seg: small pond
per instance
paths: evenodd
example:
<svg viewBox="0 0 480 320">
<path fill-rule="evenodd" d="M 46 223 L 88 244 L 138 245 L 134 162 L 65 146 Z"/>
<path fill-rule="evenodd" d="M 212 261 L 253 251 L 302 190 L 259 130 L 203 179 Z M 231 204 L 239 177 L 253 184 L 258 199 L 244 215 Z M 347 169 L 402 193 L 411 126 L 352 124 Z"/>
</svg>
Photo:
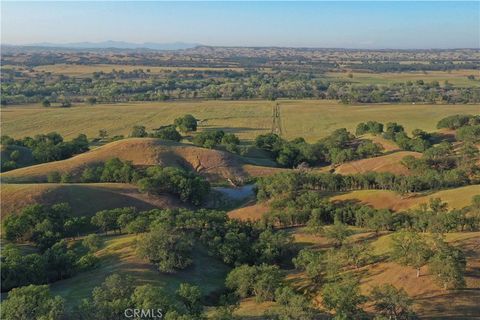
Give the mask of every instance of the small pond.
<svg viewBox="0 0 480 320">
<path fill-rule="evenodd" d="M 254 189 L 255 185 L 253 184 L 250 184 L 239 187 L 214 187 L 213 189 L 220 192 L 226 196 L 232 199 L 238 200 L 253 196 L 254 196 Z"/>
</svg>

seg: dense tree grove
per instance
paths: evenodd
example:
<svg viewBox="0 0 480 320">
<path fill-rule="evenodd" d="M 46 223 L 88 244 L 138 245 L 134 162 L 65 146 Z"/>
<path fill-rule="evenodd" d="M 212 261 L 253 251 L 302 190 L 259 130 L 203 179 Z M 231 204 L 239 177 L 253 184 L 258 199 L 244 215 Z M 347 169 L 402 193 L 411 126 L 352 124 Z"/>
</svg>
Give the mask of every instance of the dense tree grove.
<svg viewBox="0 0 480 320">
<path fill-rule="evenodd" d="M 166 224 L 159 223 L 153 226 L 152 225 L 150 232 L 145 235 L 139 240 L 137 249 L 140 256 L 147 259 L 158 266 L 159 271 L 167 273 L 172 273 L 178 269 L 184 269 L 193 263 L 190 257 L 193 246 L 192 239 L 187 238 L 187 234 L 178 229 L 171 227 Z"/>
<path fill-rule="evenodd" d="M 445 128 L 456 130 L 456 138 L 461 141 L 465 143 L 475 143 L 480 141 L 480 115 L 472 115 L 459 114 L 451 116 L 441 119 L 438 123 L 436 127 L 440 129 Z"/>
<path fill-rule="evenodd" d="M 87 137 L 83 134 L 82 134 L 70 141 L 64 142 L 63 137 L 55 131 L 47 134 L 41 134 L 34 137 L 26 137 L 20 140 L 16 140 L 10 137 L 5 135 L 1 137 L 1 144 L 7 146 L 18 146 L 26 148 L 31 152 L 36 163 L 41 163 L 66 159 L 71 157 L 76 154 L 82 153 L 89 150 L 89 143 Z M 19 167 L 15 161 L 17 160 L 19 155 L 17 156 L 12 152 L 10 155 L 10 160 L 6 162 L 2 160 L 2 171 L 7 171 Z"/>
<path fill-rule="evenodd" d="M 106 234 L 110 231 L 118 232 L 120 233 L 128 228 L 128 224 L 135 219 L 137 215 L 137 210 L 133 207 L 125 207 L 123 208 L 118 208 L 107 210 L 98 211 L 91 219 L 91 223 L 102 231 Z M 87 247 L 91 247 L 92 240 L 86 237 L 83 241 L 87 241 Z"/>
<path fill-rule="evenodd" d="M 69 248 L 65 240 L 61 240 L 45 250 L 43 253 L 36 253 L 24 254 L 17 248 L 12 245 L 8 245 L 2 249 L 2 267 L 1 276 L 2 284 L 1 288 L 2 292 L 8 291 L 14 288 L 35 284 L 44 284 L 60 280 L 71 277 L 78 272 L 87 270 L 95 267 L 97 263 L 97 258 L 89 253 L 85 253 L 83 248 L 77 249 Z"/>
<path fill-rule="evenodd" d="M 230 289 L 234 290 L 238 297 L 243 298 L 251 296 L 255 297 L 257 301 L 272 301 L 275 297 L 275 292 L 281 285 L 282 277 L 278 266 L 262 264 L 257 266 L 242 265 L 235 268 L 229 273 L 226 279 L 226 286 Z"/>
<path fill-rule="evenodd" d="M 14 289 L 9 293 L 8 297 L 1 305 L 1 318 L 7 320 L 20 320 L 37 319 L 60 320 L 64 319 L 66 313 L 64 300 L 59 296 L 52 296 L 47 285 L 31 285 Z"/>
<path fill-rule="evenodd" d="M 240 142 L 239 138 L 235 135 L 231 133 L 226 133 L 221 130 L 217 130 L 213 131 L 205 131 L 198 134 L 193 138 L 193 142 L 195 145 L 207 148 L 213 148 L 218 146 L 222 146 L 224 148 L 228 151 L 233 153 L 237 153 L 240 151 L 239 146 Z"/>
<path fill-rule="evenodd" d="M 210 253 L 216 256 L 229 265 L 238 265 L 244 263 L 278 263 L 290 255 L 293 249 L 293 238 L 283 231 L 275 231 L 268 227 L 263 227 L 252 223 L 229 219 L 224 212 L 201 209 L 194 212 L 187 209 L 138 211 L 133 208 L 127 207 L 99 211 L 91 218 L 91 223 L 104 233 L 113 232 L 118 233 L 145 234 L 139 240 L 139 254 L 157 265 L 165 272 L 170 272 L 187 267 L 191 262 L 192 240 L 205 246 Z M 98 246 L 97 240 L 89 236 L 83 240 L 85 248 L 94 248 Z"/>
<path fill-rule="evenodd" d="M 449 116 L 440 120 L 437 124 L 437 128 L 440 129 L 445 128 L 452 129 L 456 129 L 469 125 L 476 125 L 480 124 L 480 115 L 470 115 L 459 114 L 455 115 Z"/>
<path fill-rule="evenodd" d="M 203 203 L 210 190 L 210 184 L 203 178 L 194 173 L 179 168 L 154 166 L 146 169 L 145 176 L 137 181 L 140 191 L 154 194 L 169 193 L 176 195 L 183 201 L 196 205 L 199 205 Z"/>
<path fill-rule="evenodd" d="M 113 158 L 108 160 L 103 164 L 99 164 L 92 166 L 88 166 L 84 169 L 79 178 L 80 182 L 118 182 L 127 183 L 136 181 L 141 178 L 141 173 L 137 170 L 134 167 L 130 161 L 123 161 L 118 158 Z"/>
<path fill-rule="evenodd" d="M 169 125 L 171 126 L 167 126 L 159 128 L 154 131 L 154 133 L 150 134 L 151 137 L 158 138 L 164 140 L 168 140 L 180 142 L 182 138 L 181 134 L 177 131 L 174 125 Z"/>
<path fill-rule="evenodd" d="M 258 191 L 257 195 L 258 199 L 263 200 L 285 193 L 292 194 L 299 194 L 306 191 L 343 191 L 372 189 L 385 190 L 392 190 L 402 193 L 417 192 L 427 190 L 433 190 L 445 188 L 457 187 L 475 183 L 476 179 L 471 179 L 462 170 L 449 170 L 451 171 L 437 173 L 427 172 L 423 174 L 405 176 L 388 173 L 378 173 L 374 172 L 346 175 L 327 173 L 301 172 L 283 172 L 267 177 L 260 178 L 257 183 Z"/>
<path fill-rule="evenodd" d="M 288 234 L 281 232 L 277 233 L 268 228 L 261 227 L 248 222 L 229 219 L 223 211 L 211 211 L 202 209 L 195 212 L 187 210 L 154 210 L 134 214 L 126 225 L 125 230 L 131 233 L 150 231 L 152 235 L 145 238 L 146 246 L 142 252 L 151 252 L 147 250 L 155 248 L 164 248 L 168 245 L 176 246 L 175 239 L 165 243 L 169 238 L 184 232 L 206 247 L 211 254 L 218 257 L 227 264 L 234 265 L 257 262 L 272 263 L 279 262 L 290 254 L 293 240 Z M 186 243 L 181 244 L 179 254 L 186 259 L 189 255 L 187 250 L 192 247 Z M 139 221 L 143 221 L 146 227 L 140 231 L 136 228 Z M 159 233 L 165 234 L 165 239 L 156 241 Z M 152 232 L 153 227 L 158 228 L 158 232 Z M 182 264 L 177 265 L 183 268 L 189 264 Z M 166 232 L 169 230 L 177 230 L 174 232 Z M 155 253 L 162 249 L 155 249 Z M 173 259 L 178 262 L 182 259 Z M 173 255 L 175 250 L 171 249 Z M 166 258 L 169 255 L 162 255 Z M 149 256 L 142 253 L 143 256 Z"/>
<path fill-rule="evenodd" d="M 358 141 L 353 134 L 342 128 L 334 131 L 333 133 L 313 144 L 309 144 L 302 138 L 298 138 L 291 141 L 286 141 L 274 133 L 269 134 L 259 135 L 255 140 L 255 145 L 259 148 L 269 151 L 279 165 L 292 168 L 297 167 L 301 164 L 316 165 L 325 163 L 340 164 L 348 161 L 376 156 L 381 154 L 382 147 L 378 144 L 376 144 L 369 140 Z"/>
<path fill-rule="evenodd" d="M 412 132 L 412 137 L 409 137 L 403 126 L 395 122 L 391 122 L 384 124 L 374 121 L 367 121 L 369 122 L 357 124 L 356 134 L 360 135 L 368 133 L 375 135 L 380 135 L 386 139 L 394 141 L 401 149 L 414 151 L 423 152 L 432 146 L 434 142 L 434 136 L 420 129 L 414 129 Z"/>
<path fill-rule="evenodd" d="M 461 184 L 478 183 L 480 176 L 480 168 L 477 164 L 477 160 L 479 155 L 479 150 L 472 143 L 468 142 L 463 143 L 459 149 L 455 150 L 453 144 L 448 142 L 441 142 L 441 143 L 426 150 L 423 154 L 421 158 L 416 158 L 412 156 L 408 156 L 402 159 L 402 164 L 414 172 L 418 176 L 424 178 L 434 189 L 434 186 L 443 187 L 455 186 Z"/>
<path fill-rule="evenodd" d="M 407 228 L 423 232 L 455 232 L 469 230 L 477 230 L 480 226 L 480 216 L 475 204 L 476 198 L 472 198 L 472 205 L 459 209 L 449 210 L 446 204 L 441 202 L 438 198 L 431 199 L 429 205 L 423 204 L 407 213 L 401 212 L 394 213 L 386 209 L 376 209 L 346 201 L 333 203 L 328 201 L 316 191 L 305 191 L 297 193 L 284 188 L 280 192 L 270 195 L 270 204 L 271 210 L 262 217 L 263 223 L 280 227 L 305 226 L 313 232 L 322 232 L 322 226 L 336 222 L 370 229 L 376 232 L 397 230 Z M 256 195 L 263 199 L 262 190 Z M 330 236 L 335 240 L 336 235 Z"/>
<path fill-rule="evenodd" d="M 80 219 L 73 217 L 70 206 L 66 203 L 61 203 L 50 206 L 40 205 L 31 205 L 24 208 L 20 213 L 8 215 L 3 221 L 4 233 L 5 238 L 11 241 L 30 241 L 36 244 L 41 250 L 45 250 L 62 238 L 75 235 L 77 229 L 88 230 L 88 224 L 84 219 Z"/>
<path fill-rule="evenodd" d="M 117 319 L 125 318 L 126 310 L 128 315 L 136 318 L 141 317 L 150 319 L 155 318 L 160 318 L 170 320 L 190 320 L 199 319 L 199 313 L 203 307 L 200 295 L 200 288 L 186 283 L 181 283 L 178 289 L 174 292 L 168 292 L 159 287 L 148 284 L 135 286 L 134 280 L 131 276 L 120 274 L 112 274 L 106 278 L 104 282 L 99 286 L 95 287 L 88 299 L 84 299 L 78 308 L 76 313 L 71 315 L 73 319 L 90 319 L 94 320 Z M 139 310 L 137 315 L 133 313 L 135 309 Z"/>
</svg>

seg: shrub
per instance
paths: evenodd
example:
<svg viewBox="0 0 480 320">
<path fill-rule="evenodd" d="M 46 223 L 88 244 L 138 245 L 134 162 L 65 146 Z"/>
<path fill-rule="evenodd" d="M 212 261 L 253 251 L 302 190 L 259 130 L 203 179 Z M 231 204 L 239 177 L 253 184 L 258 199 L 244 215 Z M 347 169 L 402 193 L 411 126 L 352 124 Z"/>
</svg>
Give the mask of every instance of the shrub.
<svg viewBox="0 0 480 320">
<path fill-rule="evenodd" d="M 97 266 L 100 260 L 99 258 L 94 255 L 90 253 L 83 256 L 77 261 L 76 266 L 79 270 L 84 271 L 94 268 Z"/>
<path fill-rule="evenodd" d="M 61 181 L 61 176 L 59 172 L 57 171 L 52 171 L 54 172 L 49 172 L 47 175 L 47 181 L 50 183 L 57 183 Z"/>
<path fill-rule="evenodd" d="M 174 120 L 174 125 L 178 128 L 183 132 L 187 132 L 196 131 L 197 129 L 197 121 L 193 115 L 188 114 L 184 116 Z"/>
<path fill-rule="evenodd" d="M 167 126 L 156 130 L 154 134 L 152 134 L 153 137 L 158 138 L 164 140 L 181 141 L 182 137 L 175 128 L 175 126 Z"/>
<path fill-rule="evenodd" d="M 82 244 L 85 247 L 92 253 L 98 251 L 100 248 L 103 242 L 100 236 L 96 234 L 90 234 L 83 239 Z"/>
</svg>

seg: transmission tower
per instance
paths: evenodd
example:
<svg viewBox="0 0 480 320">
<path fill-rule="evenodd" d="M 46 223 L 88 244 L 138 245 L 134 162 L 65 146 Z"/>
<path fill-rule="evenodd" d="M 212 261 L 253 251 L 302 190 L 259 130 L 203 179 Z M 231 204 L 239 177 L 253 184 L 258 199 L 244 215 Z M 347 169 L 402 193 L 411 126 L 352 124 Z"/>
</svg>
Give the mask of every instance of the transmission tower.
<svg viewBox="0 0 480 320">
<path fill-rule="evenodd" d="M 271 133 L 278 134 L 276 135 L 282 136 L 283 133 L 281 121 L 280 107 L 279 103 L 277 103 L 273 106 L 272 111 L 272 124 Z"/>
</svg>

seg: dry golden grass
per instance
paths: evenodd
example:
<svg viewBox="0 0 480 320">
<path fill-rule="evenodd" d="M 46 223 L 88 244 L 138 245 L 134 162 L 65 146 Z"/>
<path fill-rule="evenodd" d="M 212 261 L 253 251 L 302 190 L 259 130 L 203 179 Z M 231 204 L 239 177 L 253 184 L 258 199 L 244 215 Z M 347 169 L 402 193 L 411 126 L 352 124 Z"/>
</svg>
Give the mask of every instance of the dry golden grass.
<svg viewBox="0 0 480 320">
<path fill-rule="evenodd" d="M 256 165 L 247 164 L 242 167 L 245 172 L 251 176 L 256 177 L 260 177 L 269 176 L 278 173 L 291 171 L 291 169 L 275 167 L 260 166 Z"/>
<path fill-rule="evenodd" d="M 22 182 L 45 182 L 49 172 L 70 172 L 74 176 L 80 175 L 83 169 L 87 166 L 102 162 L 115 157 L 132 162 L 136 166 L 147 166 L 154 165 L 171 166 L 187 168 L 197 172 L 212 181 L 218 181 L 228 179 L 236 180 L 244 178 L 246 175 L 242 169 L 240 159 L 233 154 L 221 151 L 202 148 L 190 145 L 172 142 L 151 138 L 132 138 L 114 142 L 65 160 L 41 164 L 29 167 L 18 169 L 1 174 L 2 181 L 15 183 Z"/>
<path fill-rule="evenodd" d="M 400 151 L 376 157 L 358 160 L 349 162 L 342 164 L 335 169 L 335 172 L 341 174 L 350 174 L 370 172 L 388 172 L 396 174 L 403 174 L 405 175 L 410 173 L 408 168 L 401 164 L 402 159 L 407 156 L 413 156 L 417 158 L 421 157 L 421 153 L 409 151 Z"/>
<path fill-rule="evenodd" d="M 54 74 L 64 75 L 78 77 L 83 77 L 92 76 L 94 72 L 101 72 L 108 73 L 114 70 L 118 71 L 122 70 L 126 72 L 130 72 L 134 70 L 143 69 L 143 71 L 149 74 L 156 74 L 163 73 L 167 71 L 184 70 L 197 70 L 201 71 L 210 70 L 216 70 L 220 71 L 225 70 L 233 70 L 242 71 L 244 68 L 225 68 L 203 67 L 170 67 L 148 66 L 136 65 L 96 64 L 88 65 L 66 64 L 56 64 L 52 65 L 44 65 L 32 68 L 36 71 L 50 72 Z M 150 72 L 145 71 L 149 68 Z"/>
<path fill-rule="evenodd" d="M 26 206 L 39 203 L 49 205 L 61 202 L 68 202 L 76 215 L 92 215 L 101 210 L 130 206 L 136 207 L 139 210 L 146 210 L 156 208 L 171 208 L 183 206 L 180 201 L 173 197 L 168 195 L 154 196 L 140 193 L 136 187 L 128 184 L 106 183 L 70 184 L 41 183 L 43 184 L 1 184 L 0 188 L 1 192 L 1 205 L 2 219 L 13 213 L 17 213 Z"/>
<path fill-rule="evenodd" d="M 260 100 L 258 101 L 197 101 L 102 104 L 92 106 L 78 105 L 71 108 L 44 108 L 39 105 L 17 106 L 9 106 L 0 110 L 2 121 L 2 134 L 10 135 L 17 138 L 55 131 L 70 139 L 81 133 L 85 133 L 90 138 L 98 136 L 99 129 L 106 129 L 110 136 L 121 134 L 128 135 L 134 125 L 144 125 L 148 130 L 172 123 L 176 117 L 189 113 L 202 120 L 206 120 L 198 129 L 203 130 L 220 129 L 237 134 L 241 139 L 252 140 L 257 136 L 271 131 L 271 110 L 273 102 Z M 304 137 L 308 142 L 313 142 L 329 134 L 336 129 L 344 127 L 353 132 L 359 122 L 372 120 L 385 123 L 395 121 L 405 126 L 407 132 L 417 128 L 429 131 L 434 131 L 438 121 L 447 116 L 460 113 L 477 114 L 480 105 L 422 105 L 400 104 L 360 105 L 342 105 L 335 101 L 321 100 L 280 100 L 285 139 Z"/>
<path fill-rule="evenodd" d="M 476 319 L 476 315 L 480 314 L 480 306 L 477 302 L 480 298 L 480 232 L 462 232 L 460 233 L 449 233 L 445 236 L 446 241 L 459 247 L 465 252 L 467 259 L 467 267 L 465 280 L 467 285 L 465 289 L 457 290 L 443 290 L 429 273 L 427 267 L 421 268 L 421 276 L 417 279 L 415 269 L 408 267 L 404 267 L 393 262 L 383 261 L 352 271 L 361 276 L 361 289 L 363 294 L 368 294 L 374 286 L 388 283 L 405 290 L 414 301 L 414 309 L 422 319 Z M 357 228 L 351 228 L 356 233 L 348 238 L 352 243 L 361 240 L 371 241 L 376 256 L 383 256 L 390 251 L 391 233 L 382 233 L 378 236 L 371 232 L 365 232 Z M 307 233 L 301 228 L 292 230 L 296 242 L 304 245 L 322 250 L 331 247 L 331 243 L 322 236 L 317 236 Z M 286 277 L 287 281 L 301 291 L 305 290 L 309 285 L 304 272 L 290 271 Z M 317 295 L 313 300 L 317 305 L 321 306 L 321 296 Z M 374 312 L 368 302 L 365 306 L 367 311 Z"/>
<path fill-rule="evenodd" d="M 462 208 L 471 204 L 472 197 L 476 195 L 480 195 L 480 185 L 471 185 L 452 189 L 443 190 L 427 194 L 420 194 L 412 196 L 403 196 L 395 192 L 386 190 L 360 190 L 332 196 L 330 200 L 355 200 L 379 209 L 384 208 L 398 211 L 416 207 L 423 203 L 428 203 L 431 198 L 439 198 L 443 201 L 448 203 L 449 208 Z"/>
<path fill-rule="evenodd" d="M 345 73 L 333 72 L 327 73 L 327 77 L 335 79 L 340 79 L 360 84 L 368 84 L 387 85 L 395 83 L 410 81 L 414 82 L 417 80 L 422 80 L 426 82 L 438 81 L 442 86 L 447 81 L 452 85 L 464 87 L 480 87 L 480 81 L 476 80 L 470 80 L 466 77 L 470 75 L 474 75 L 478 78 L 478 70 L 474 70 L 464 69 L 465 70 L 439 71 L 417 72 L 395 72 L 379 73 L 357 72 L 351 72 L 354 78 L 349 78 L 349 73 Z"/>
<path fill-rule="evenodd" d="M 390 140 L 388 140 L 377 135 L 366 134 L 362 136 L 359 138 L 371 140 L 373 142 L 379 144 L 383 147 L 383 152 L 391 152 L 400 150 L 400 149 L 396 143 Z"/>
<path fill-rule="evenodd" d="M 268 203 L 250 203 L 245 206 L 231 211 L 227 214 L 230 218 L 237 219 L 245 221 L 249 220 L 254 221 L 260 220 L 263 215 L 270 210 Z"/>
<path fill-rule="evenodd" d="M 265 319 L 264 314 L 268 309 L 270 309 L 276 305 L 276 303 L 271 301 L 261 302 L 256 302 L 254 298 L 245 298 L 247 299 L 242 299 L 239 305 L 238 309 L 235 310 L 234 314 L 239 317 L 243 320 L 256 320 Z"/>
<path fill-rule="evenodd" d="M 462 233 L 446 233 L 446 240 L 461 248 L 467 256 L 467 267 L 465 280 L 467 285 L 465 289 L 455 290 L 443 290 L 429 273 L 427 267 L 421 268 L 421 276 L 417 278 L 414 268 L 404 267 L 392 262 L 382 262 L 364 268 L 361 283 L 362 292 L 368 293 L 374 285 L 389 283 L 399 288 L 403 288 L 414 300 L 414 309 L 422 319 L 475 319 L 480 313 L 480 289 L 480 232 L 464 232 Z M 390 236 L 384 236 L 373 242 L 375 246 L 388 247 Z M 388 249 L 383 248 L 381 252 L 385 253 Z"/>
</svg>

